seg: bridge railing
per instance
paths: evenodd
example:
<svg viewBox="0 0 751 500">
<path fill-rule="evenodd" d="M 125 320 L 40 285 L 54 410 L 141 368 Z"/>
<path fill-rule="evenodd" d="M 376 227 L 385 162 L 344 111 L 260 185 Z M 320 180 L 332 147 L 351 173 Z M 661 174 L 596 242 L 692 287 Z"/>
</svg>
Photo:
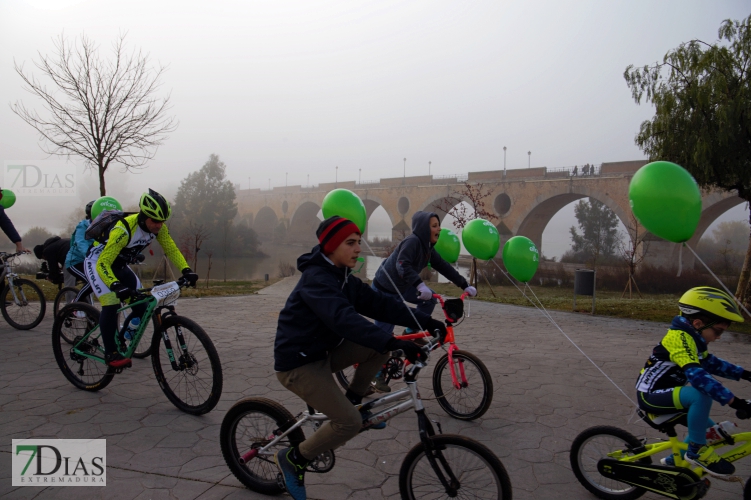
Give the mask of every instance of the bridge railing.
<svg viewBox="0 0 751 500">
<path fill-rule="evenodd" d="M 433 183 L 444 183 L 453 179 L 457 182 L 465 182 L 468 178 L 468 174 L 460 174 L 436 175 L 432 176 L 433 180 Z"/>
</svg>

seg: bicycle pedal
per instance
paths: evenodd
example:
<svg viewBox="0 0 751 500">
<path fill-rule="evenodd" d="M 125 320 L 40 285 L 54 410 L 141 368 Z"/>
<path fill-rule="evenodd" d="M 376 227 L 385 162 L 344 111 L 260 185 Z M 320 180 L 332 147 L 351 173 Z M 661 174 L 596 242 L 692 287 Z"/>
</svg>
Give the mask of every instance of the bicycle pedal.
<svg viewBox="0 0 751 500">
<path fill-rule="evenodd" d="M 278 471 L 276 478 L 278 486 L 283 490 L 281 491 L 287 491 L 285 482 L 284 481 L 282 474 Z"/>
</svg>

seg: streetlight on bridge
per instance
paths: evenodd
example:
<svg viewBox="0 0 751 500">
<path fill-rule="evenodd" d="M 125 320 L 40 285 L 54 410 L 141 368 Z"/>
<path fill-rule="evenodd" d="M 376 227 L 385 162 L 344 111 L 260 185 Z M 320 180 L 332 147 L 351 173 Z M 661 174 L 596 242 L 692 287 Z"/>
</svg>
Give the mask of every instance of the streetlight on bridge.
<svg viewBox="0 0 751 500">
<path fill-rule="evenodd" d="M 506 173 L 506 152 L 507 148 L 505 145 L 503 148 L 504 156 L 503 176 L 505 179 Z"/>
<path fill-rule="evenodd" d="M 406 158 L 404 158 L 403 161 L 404 161 L 403 174 L 403 184 L 406 184 Z"/>
<path fill-rule="evenodd" d="M 335 174 L 335 188 L 338 184 L 338 166 L 336 166 L 335 169 L 336 169 Z"/>
<path fill-rule="evenodd" d="M 531 151 L 528 151 L 528 168 L 531 168 Z"/>
<path fill-rule="evenodd" d="M 358 184 L 361 184 L 361 170 L 362 170 L 360 167 L 359 171 L 358 180 Z"/>
<path fill-rule="evenodd" d="M 431 175 L 431 167 L 432 161 L 429 161 L 429 175 Z"/>
</svg>

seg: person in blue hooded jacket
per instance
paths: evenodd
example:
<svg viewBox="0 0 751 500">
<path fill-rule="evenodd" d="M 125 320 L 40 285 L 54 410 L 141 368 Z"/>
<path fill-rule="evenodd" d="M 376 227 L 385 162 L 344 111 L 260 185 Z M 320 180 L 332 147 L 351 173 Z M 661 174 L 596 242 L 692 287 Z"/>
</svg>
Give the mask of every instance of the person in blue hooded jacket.
<svg viewBox="0 0 751 500">
<path fill-rule="evenodd" d="M 319 243 L 312 251 L 299 257 L 296 265 L 302 275 L 279 315 L 274 348 L 274 369 L 280 384 L 330 419 L 300 444 L 279 450 L 274 457 L 289 494 L 296 500 L 305 499 L 304 473 L 306 465 L 323 452 L 339 447 L 363 430 L 363 420 L 369 417 L 369 412 L 361 412 L 353 405 L 360 405 L 373 377 L 390 355 L 390 351 L 401 349 L 412 363 L 421 358 L 424 352 L 416 344 L 395 338 L 363 317 L 417 328 L 424 327 L 431 332 L 438 330 L 443 337 L 446 333 L 445 324 L 417 310 L 413 316 L 406 305 L 381 292 L 376 291 L 351 274 L 360 253 L 361 232 L 352 221 L 333 215 L 321 223 L 316 233 Z M 356 364 L 357 368 L 345 395 L 341 391 L 331 374 Z M 385 421 L 367 428 L 385 428 Z"/>
<path fill-rule="evenodd" d="M 91 223 L 91 210 L 95 200 L 88 203 L 85 208 L 85 218 L 78 223 L 71 238 L 70 248 L 66 257 L 65 264 L 65 286 L 75 286 L 77 281 L 83 281 L 83 286 L 75 297 L 74 301 L 84 301 L 92 291 L 91 286 L 86 277 L 83 265 L 84 260 L 89 249 L 92 245 L 94 241 L 85 237 L 85 233 Z"/>
<path fill-rule="evenodd" d="M 433 292 L 420 277 L 420 273 L 429 264 L 435 270 L 471 296 L 475 296 L 477 292 L 475 287 L 469 286 L 466 279 L 458 273 L 456 269 L 443 259 L 434 248 L 440 235 L 440 219 L 436 213 L 419 211 L 412 216 L 412 233 L 399 243 L 393 252 L 381 265 L 375 275 L 371 286 L 375 289 L 399 299 L 399 293 L 406 301 L 417 305 L 417 310 L 431 316 L 437 302 L 433 296 Z M 379 372 L 374 381 L 374 388 L 380 392 L 390 392 L 390 388 Z M 394 325 L 386 322 L 376 321 L 376 325 L 388 333 L 393 335 Z M 411 333 L 408 328 L 405 333 Z"/>
</svg>

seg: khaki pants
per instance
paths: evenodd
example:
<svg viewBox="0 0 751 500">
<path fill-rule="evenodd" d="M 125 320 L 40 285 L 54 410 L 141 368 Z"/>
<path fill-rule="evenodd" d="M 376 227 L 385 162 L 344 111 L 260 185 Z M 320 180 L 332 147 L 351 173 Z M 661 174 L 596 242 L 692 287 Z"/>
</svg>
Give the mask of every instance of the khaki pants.
<svg viewBox="0 0 751 500">
<path fill-rule="evenodd" d="M 311 436 L 299 445 L 299 451 L 304 458 L 311 460 L 326 450 L 335 449 L 344 444 L 358 434 L 362 426 L 362 415 L 345 396 L 331 374 L 358 363 L 354 376 L 350 383 L 350 390 L 359 395 L 364 395 L 374 377 L 389 357 L 389 353 L 381 354 L 374 350 L 349 341 L 345 340 L 331 352 L 326 360 L 317 361 L 286 372 L 277 372 L 277 378 L 284 387 L 294 393 L 315 409 L 328 416 L 330 420 L 325 423 Z"/>
</svg>

